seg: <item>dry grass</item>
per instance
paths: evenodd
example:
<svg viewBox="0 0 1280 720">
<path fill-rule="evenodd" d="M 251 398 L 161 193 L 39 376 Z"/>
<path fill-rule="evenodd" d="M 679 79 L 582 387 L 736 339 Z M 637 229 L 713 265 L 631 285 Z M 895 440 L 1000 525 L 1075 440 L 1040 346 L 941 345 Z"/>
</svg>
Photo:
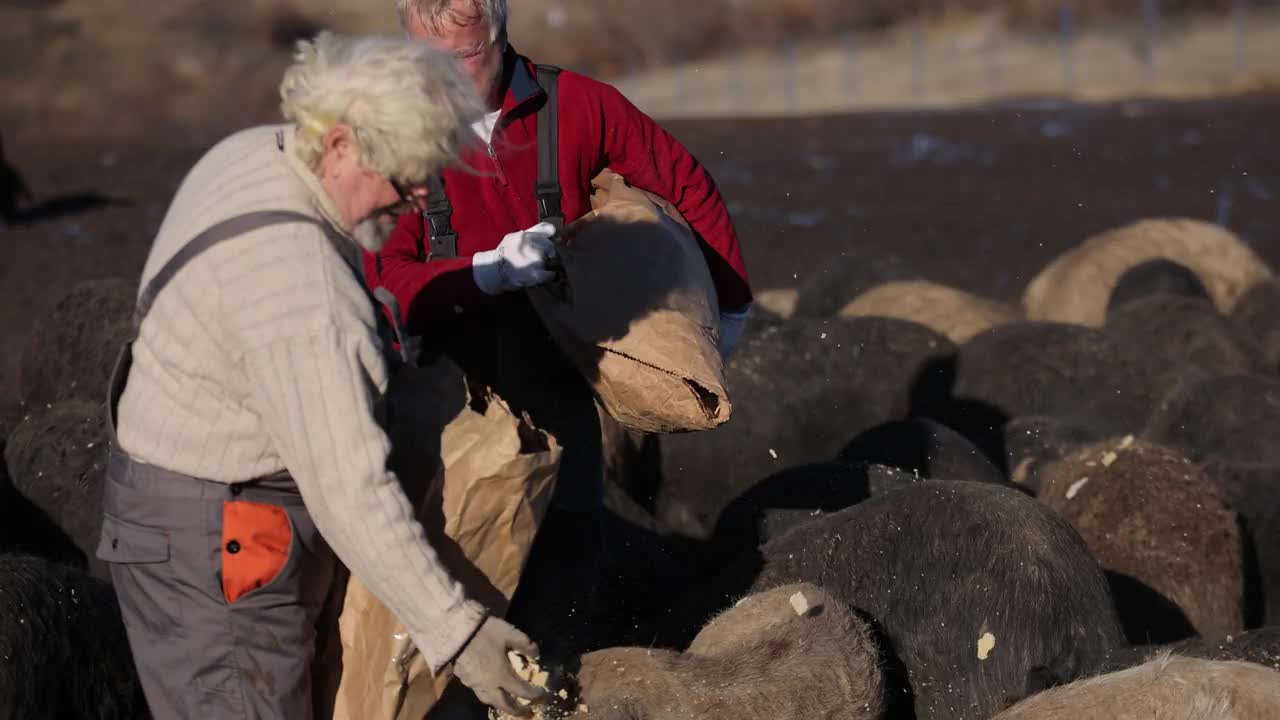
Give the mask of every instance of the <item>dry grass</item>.
<svg viewBox="0 0 1280 720">
<path fill-rule="evenodd" d="M 170 121 L 188 128 L 228 126 L 278 118 L 276 86 L 294 39 L 324 27 L 347 31 L 399 32 L 392 0 L 252 0 L 246 3 L 216 3 L 194 0 L 141 4 L 128 0 L 0 0 L 0 82 L 5 88 L 5 103 L 0 108 L 0 126 L 8 136 L 28 128 L 43 135 L 63 128 L 74 135 L 116 135 Z M 653 68 L 740 51 L 775 46 L 785 38 L 816 44 L 852 29 L 866 32 L 859 42 L 873 44 L 900 33 L 904 20 L 928 17 L 932 33 L 994 22 L 1016 31 L 1054 26 L 1060 0 L 652 0 L 512 0 L 511 35 L 519 50 L 542 61 L 585 69 L 599 77 L 616 81 L 624 70 Z M 1140 1 L 1074 0 L 1081 28 L 1105 21 L 1137 18 L 1142 10 Z M 1160 0 L 1166 18 L 1184 12 L 1229 13 L 1233 0 Z M 1250 7 L 1280 6 L 1280 0 L 1251 0 Z"/>
<path fill-rule="evenodd" d="M 1217 97 L 1275 87 L 1280 59 L 1280 8 L 1253 10 L 1243 39 L 1230 16 L 1204 17 L 1194 22 L 1164 23 L 1152 56 L 1148 56 L 1141 26 L 1117 24 L 1087 26 L 1075 35 L 1068 55 L 1058 37 L 1012 32 L 993 37 L 989 23 L 980 16 L 954 17 L 925 24 L 919 47 L 912 27 L 896 26 L 873 36 L 861 37 L 853 48 L 839 42 L 819 41 L 798 45 L 790 55 L 762 47 L 686 63 L 679 67 L 642 70 L 617 81 L 621 90 L 640 107 L 659 117 L 700 116 L 816 115 L 836 112 L 953 107 L 1018 98 L 1064 98 L 1092 102 L 1148 97 L 1177 98 Z"/>
<path fill-rule="evenodd" d="M 1063 0 L 698 0 L 616 0 L 606 3 L 595 0 L 527 0 L 513 3 L 512 36 L 521 47 L 551 62 L 592 67 L 606 75 L 625 66 L 642 67 L 699 59 L 734 49 L 774 46 L 789 38 L 820 41 L 851 31 L 871 32 L 885 30 L 919 18 L 935 24 L 953 21 L 964 23 L 976 16 L 990 18 L 1009 31 L 1038 32 L 1058 29 Z M 1140 21 L 1143 9 L 1141 0 L 1070 0 L 1077 26 L 1087 26 Z M 1234 0 L 1161 0 L 1158 4 L 1164 20 L 1201 15 L 1221 16 L 1232 12 Z M 1280 7 L 1280 0 L 1251 0 L 1251 8 Z M 563 25 L 554 22 L 559 9 L 563 11 Z"/>
</svg>

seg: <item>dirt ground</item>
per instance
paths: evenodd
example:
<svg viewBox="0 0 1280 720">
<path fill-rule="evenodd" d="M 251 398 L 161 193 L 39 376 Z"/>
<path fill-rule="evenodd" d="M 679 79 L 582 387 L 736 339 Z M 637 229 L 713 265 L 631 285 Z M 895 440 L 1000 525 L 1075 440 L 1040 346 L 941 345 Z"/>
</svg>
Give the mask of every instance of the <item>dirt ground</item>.
<svg viewBox="0 0 1280 720">
<path fill-rule="evenodd" d="M 1280 156 L 1274 151 L 1280 130 L 1280 94 L 1259 94 L 1211 101 L 1118 103 L 1080 106 L 1029 102 L 948 112 L 898 112 L 805 119 L 709 120 L 669 123 L 710 165 L 733 209 L 757 288 L 795 286 L 808 274 L 820 272 L 847 249 L 896 255 L 924 277 L 999 299 L 1015 300 L 1033 275 L 1055 255 L 1098 231 L 1143 217 L 1176 215 L 1223 222 L 1250 242 L 1272 264 L 1280 263 Z"/>
<path fill-rule="evenodd" d="M 1056 254 L 1093 233 L 1145 216 L 1174 215 L 1222 221 L 1253 244 L 1270 263 L 1280 266 L 1280 94 L 1257 94 L 1207 101 L 1065 105 L 1033 101 L 956 111 L 880 113 L 812 118 L 672 120 L 667 124 L 713 171 L 732 209 L 757 289 L 793 287 L 850 252 L 897 256 L 918 275 L 995 298 L 1015 300 L 1030 277 Z M 15 391 L 21 353 L 34 322 L 79 280 L 114 275 L 135 277 L 173 190 L 190 164 L 219 133 L 216 127 L 200 133 L 159 132 L 130 141 L 40 137 L 36 127 L 5 138 L 8 160 L 24 177 L 38 199 L 18 224 L 0 227 L 0 282 L 8 296 L 0 311 L 0 398 Z"/>
</svg>

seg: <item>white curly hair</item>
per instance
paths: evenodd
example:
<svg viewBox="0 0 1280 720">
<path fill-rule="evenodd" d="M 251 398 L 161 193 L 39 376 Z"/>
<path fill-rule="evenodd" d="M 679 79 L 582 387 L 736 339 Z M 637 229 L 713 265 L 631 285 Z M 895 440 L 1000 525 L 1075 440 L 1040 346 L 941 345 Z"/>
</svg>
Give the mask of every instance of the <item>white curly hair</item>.
<svg viewBox="0 0 1280 720">
<path fill-rule="evenodd" d="M 410 13 L 417 13 L 426 27 L 434 31 L 439 31 L 445 18 L 449 17 L 458 22 L 466 22 L 482 20 L 488 22 L 490 42 L 494 42 L 506 37 L 508 13 L 507 0 L 470 0 L 473 12 L 467 15 L 453 7 L 456 0 L 396 0 L 397 14 L 403 27 L 407 29 Z"/>
<path fill-rule="evenodd" d="M 293 63 L 285 72 L 280 86 L 281 110 L 285 118 L 297 124 L 297 150 L 299 159 L 315 170 L 321 158 L 323 136 L 338 123 L 353 128 L 363 166 L 388 178 L 408 184 L 419 183 L 458 158 L 461 151 L 475 138 L 469 126 L 484 116 L 484 104 L 450 55 L 409 39 L 377 35 L 342 35 L 324 30 L 313 39 L 299 41 Z"/>
</svg>

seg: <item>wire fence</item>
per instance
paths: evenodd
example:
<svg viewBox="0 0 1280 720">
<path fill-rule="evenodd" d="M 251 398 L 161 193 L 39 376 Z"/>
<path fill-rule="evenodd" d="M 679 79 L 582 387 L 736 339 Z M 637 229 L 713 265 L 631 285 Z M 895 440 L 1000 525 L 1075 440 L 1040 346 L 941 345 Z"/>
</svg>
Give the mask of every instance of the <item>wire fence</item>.
<svg viewBox="0 0 1280 720">
<path fill-rule="evenodd" d="M 1193 22 L 1167 17 L 1159 0 L 1134 0 L 1141 6 L 1135 23 L 1082 26 L 1072 2 L 1064 0 L 1058 8 L 1056 30 L 1044 33 L 1011 33 L 995 15 L 961 29 L 933 27 L 923 20 L 912 21 L 906 28 L 879 34 L 847 33 L 833 41 L 786 40 L 777 48 L 744 49 L 716 57 L 657 69 L 633 70 L 614 80 L 631 100 L 648 111 L 666 115 L 697 114 L 805 113 L 879 107 L 950 105 L 1011 96 L 1103 97 L 1142 94 L 1198 94 L 1217 92 L 1260 78 L 1280 79 L 1280 12 L 1270 7 L 1251 7 L 1249 0 L 1234 0 L 1229 12 L 1219 17 L 1199 17 Z"/>
</svg>

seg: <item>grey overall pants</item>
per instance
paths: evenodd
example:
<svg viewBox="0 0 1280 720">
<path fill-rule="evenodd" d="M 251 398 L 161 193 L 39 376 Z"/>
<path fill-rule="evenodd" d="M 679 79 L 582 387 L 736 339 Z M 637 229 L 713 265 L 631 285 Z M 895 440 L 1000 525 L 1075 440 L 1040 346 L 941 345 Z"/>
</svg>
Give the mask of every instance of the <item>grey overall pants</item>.
<svg viewBox="0 0 1280 720">
<path fill-rule="evenodd" d="M 134 657 L 149 706 L 155 718 L 245 719 L 313 717 L 312 663 L 316 652 L 316 625 L 331 591 L 336 558 L 314 525 L 292 479 L 286 473 L 230 485 L 185 475 L 133 459 L 116 442 L 116 408 L 131 368 L 131 344 L 154 299 L 181 266 L 216 243 L 270 223 L 316 221 L 302 214 L 271 211 L 241 215 L 197 235 L 151 282 L 139 298 L 129 342 L 122 349 L 112 377 L 107 412 L 111 446 L 104 501 L 104 521 L 96 555 L 108 563 Z"/>
</svg>

